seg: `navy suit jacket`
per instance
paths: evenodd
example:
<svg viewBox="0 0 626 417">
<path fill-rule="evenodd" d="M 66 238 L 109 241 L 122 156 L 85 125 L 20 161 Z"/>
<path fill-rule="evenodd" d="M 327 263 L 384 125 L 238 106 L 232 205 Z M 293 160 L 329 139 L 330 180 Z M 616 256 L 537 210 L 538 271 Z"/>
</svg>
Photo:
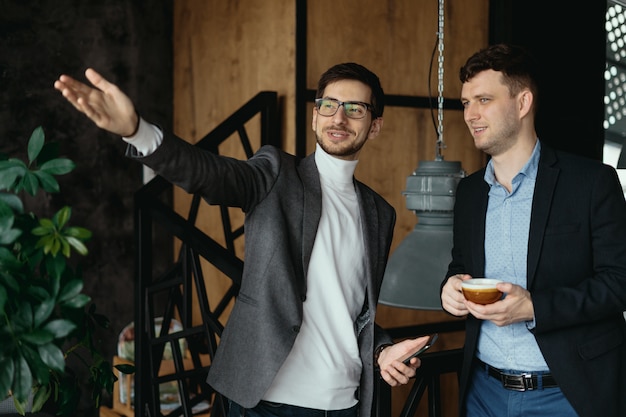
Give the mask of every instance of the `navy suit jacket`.
<svg viewBox="0 0 626 417">
<path fill-rule="evenodd" d="M 217 155 L 200 149 L 166 132 L 163 142 L 155 152 L 145 157 L 129 154 L 153 169 L 160 175 L 191 193 L 199 193 L 208 203 L 239 207 L 245 212 L 245 244 L 244 267 L 240 291 L 220 340 L 220 344 L 210 368 L 207 381 L 219 393 L 247 408 L 252 408 L 259 402 L 291 350 L 302 323 L 303 305 L 307 296 L 307 272 L 322 208 L 319 175 L 313 153 L 305 158 L 298 158 L 270 146 L 263 146 L 251 159 L 243 161 Z M 354 321 L 363 368 L 359 392 L 354 394 L 360 399 L 360 417 L 371 416 L 374 385 L 373 353 L 376 346 L 392 342 L 388 335 L 374 324 L 377 301 L 391 244 L 396 215 L 393 207 L 367 186 L 354 180 L 362 218 L 366 265 L 366 299 L 362 314 Z"/>
<path fill-rule="evenodd" d="M 626 308 L 626 204 L 616 172 L 613 168 L 596 161 L 553 150 L 542 143 L 531 214 L 527 264 L 527 288 L 531 294 L 537 326 L 531 330 L 551 371 L 564 394 L 581 417 L 626 417 L 626 324 L 622 313 Z M 485 258 L 484 248 L 485 224 L 489 188 L 484 178 L 485 168 L 460 181 L 457 191 L 454 220 L 454 239 L 452 258 L 446 278 L 457 273 L 467 273 L 477 277 L 484 276 Z M 469 314 L 466 323 L 466 336 L 460 386 L 460 410 L 463 415 L 472 362 L 477 344 L 481 322 Z"/>
</svg>

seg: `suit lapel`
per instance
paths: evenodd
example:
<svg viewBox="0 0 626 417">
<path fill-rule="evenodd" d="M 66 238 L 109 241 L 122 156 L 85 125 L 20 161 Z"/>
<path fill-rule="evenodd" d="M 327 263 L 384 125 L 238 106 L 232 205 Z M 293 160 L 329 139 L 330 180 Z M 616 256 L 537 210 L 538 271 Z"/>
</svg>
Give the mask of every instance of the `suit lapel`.
<svg viewBox="0 0 626 417">
<path fill-rule="evenodd" d="M 321 186 L 319 178 L 319 173 L 315 162 L 314 153 L 304 159 L 299 169 L 303 187 L 303 197 L 304 203 L 303 207 L 302 242 L 302 251 L 303 277 L 308 269 L 313 246 L 321 215 L 322 203 Z"/>
<path fill-rule="evenodd" d="M 473 273 L 477 276 L 484 276 L 485 270 L 485 248 L 484 244 L 486 223 L 486 216 L 488 204 L 489 192 L 489 186 L 484 180 L 484 169 L 483 169 L 479 184 L 479 192 L 474 200 L 473 208 L 474 212 L 470 218 L 477 219 L 481 219 L 481 221 L 475 221 L 471 223 L 472 257 L 475 261 L 474 269 Z"/>
<path fill-rule="evenodd" d="M 379 228 L 379 218 L 374 197 L 359 181 L 355 180 L 355 187 L 360 209 L 364 244 L 364 255 L 367 263 L 364 269 L 364 277 L 366 284 L 366 295 L 364 307 L 368 305 L 366 314 L 369 319 L 369 311 L 375 311 L 375 302 L 378 298 L 378 291 L 381 283 L 373 283 L 374 277 L 382 277 L 384 273 L 376 271 L 379 265 L 376 261 L 379 257 L 378 254 L 380 250 Z"/>
<path fill-rule="evenodd" d="M 364 254 L 368 262 L 366 266 L 366 274 L 367 282 L 371 284 L 371 279 L 372 275 L 377 276 L 375 269 L 377 265 L 375 261 L 378 257 L 378 252 L 380 249 L 378 244 L 379 224 L 379 220 L 373 195 L 369 192 L 365 192 L 361 183 L 355 180 L 355 187 L 361 214 L 362 227 L 364 243 Z"/>
<path fill-rule="evenodd" d="M 529 235 L 527 265 L 527 288 L 530 289 L 535 275 L 543 243 L 545 230 L 552 202 L 553 195 L 559 173 L 559 169 L 554 166 L 556 163 L 556 156 L 553 150 L 542 144 L 541 154 L 538 169 L 532 206 Z"/>
</svg>

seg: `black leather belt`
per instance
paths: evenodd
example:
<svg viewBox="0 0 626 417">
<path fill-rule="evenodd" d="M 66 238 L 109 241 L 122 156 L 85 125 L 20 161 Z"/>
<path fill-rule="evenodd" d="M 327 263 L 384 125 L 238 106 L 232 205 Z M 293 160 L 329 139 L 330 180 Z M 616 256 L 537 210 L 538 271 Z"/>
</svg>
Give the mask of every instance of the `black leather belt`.
<svg viewBox="0 0 626 417">
<path fill-rule="evenodd" d="M 487 371 L 490 376 L 495 378 L 501 382 L 504 388 L 517 391 L 527 391 L 548 388 L 558 387 L 555 378 L 550 374 L 536 374 L 530 373 L 512 374 L 506 373 L 483 362 L 478 359 L 476 359 L 477 364 Z"/>
</svg>

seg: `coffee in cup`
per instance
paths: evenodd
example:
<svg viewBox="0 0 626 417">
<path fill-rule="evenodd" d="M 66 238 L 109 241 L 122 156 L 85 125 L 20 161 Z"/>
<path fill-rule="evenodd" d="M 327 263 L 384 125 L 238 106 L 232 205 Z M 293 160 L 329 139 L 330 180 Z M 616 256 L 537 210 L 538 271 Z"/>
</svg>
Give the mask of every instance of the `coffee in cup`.
<svg viewBox="0 0 626 417">
<path fill-rule="evenodd" d="M 485 278 L 471 278 L 473 279 L 466 280 L 462 282 L 462 291 L 466 299 L 478 304 L 489 304 L 499 300 L 502 296 L 502 292 L 496 288 L 497 283 L 502 282 L 502 280 Z"/>
</svg>

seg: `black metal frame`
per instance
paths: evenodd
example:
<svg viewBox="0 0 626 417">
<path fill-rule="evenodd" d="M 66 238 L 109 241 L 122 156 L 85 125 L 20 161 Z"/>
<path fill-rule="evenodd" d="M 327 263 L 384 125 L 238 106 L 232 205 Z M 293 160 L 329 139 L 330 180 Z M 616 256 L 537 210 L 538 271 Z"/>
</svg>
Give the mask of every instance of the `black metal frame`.
<svg viewBox="0 0 626 417">
<path fill-rule="evenodd" d="M 205 400 L 212 406 L 211 417 L 225 416 L 226 407 L 223 399 L 204 382 L 210 365 L 203 363 L 203 355 L 212 360 L 223 328 L 220 319 L 228 305 L 237 295 L 244 262 L 235 252 L 235 240 L 243 236 L 243 226 L 233 227 L 227 207 L 220 207 L 225 244 L 221 244 L 198 229 L 195 225 L 201 200 L 198 195 L 194 195 L 186 219 L 178 214 L 159 198 L 174 186 L 158 176 L 135 193 L 135 221 L 137 252 L 137 282 L 135 288 L 135 369 L 135 416 L 162 416 L 159 394 L 159 384 L 171 381 L 177 382 L 181 405 L 167 415 L 171 417 L 193 415 L 192 407 Z M 237 134 L 243 149 L 248 159 L 255 151 L 245 125 L 258 116 L 260 125 L 260 146 L 270 144 L 280 147 L 278 101 L 277 92 L 261 92 L 196 144 L 200 148 L 219 153 L 218 145 Z M 166 229 L 169 234 L 182 242 L 179 256 L 170 269 L 160 276 L 153 274 L 153 232 L 156 227 Z M 209 262 L 233 281 L 216 306 L 210 306 L 201 265 L 202 258 Z M 166 345 L 171 349 L 175 372 L 167 375 L 158 375 Z M 192 325 L 193 296 L 195 292 L 203 321 L 201 325 Z M 185 370 L 184 355 L 180 343 L 184 339 L 193 367 Z M 168 329 L 174 319 L 181 321 L 183 330 L 168 334 Z M 155 321 L 158 316 L 163 318 L 161 333 L 155 334 Z"/>
</svg>

